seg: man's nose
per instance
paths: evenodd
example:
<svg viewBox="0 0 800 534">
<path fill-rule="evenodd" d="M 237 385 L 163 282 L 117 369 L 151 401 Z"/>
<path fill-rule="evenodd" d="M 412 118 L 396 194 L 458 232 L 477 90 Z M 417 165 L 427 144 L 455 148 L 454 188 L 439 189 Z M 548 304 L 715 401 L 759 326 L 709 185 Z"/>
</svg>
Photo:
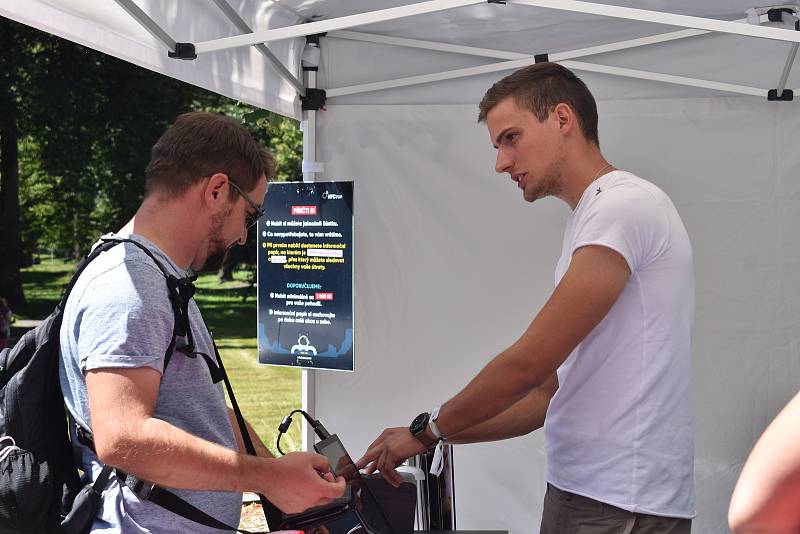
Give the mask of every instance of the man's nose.
<svg viewBox="0 0 800 534">
<path fill-rule="evenodd" d="M 510 172 L 512 165 L 512 159 L 506 151 L 502 149 L 498 149 L 495 168 L 496 172 L 499 173 Z"/>
</svg>

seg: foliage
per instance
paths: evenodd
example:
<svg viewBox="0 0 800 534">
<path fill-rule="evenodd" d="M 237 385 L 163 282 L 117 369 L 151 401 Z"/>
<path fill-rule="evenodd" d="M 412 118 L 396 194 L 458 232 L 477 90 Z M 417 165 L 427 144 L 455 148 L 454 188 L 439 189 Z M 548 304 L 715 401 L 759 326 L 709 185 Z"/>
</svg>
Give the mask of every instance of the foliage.
<svg viewBox="0 0 800 534">
<path fill-rule="evenodd" d="M 16 72 L 13 82 L 15 104 L 19 104 L 19 152 L 21 219 L 21 234 L 28 257 L 34 249 L 60 250 L 74 258 L 85 252 L 98 235 L 121 227 L 133 215 L 143 196 L 143 172 L 149 159 L 151 147 L 176 116 L 188 110 L 207 110 L 239 118 L 275 155 L 279 180 L 296 180 L 301 176 L 302 138 L 296 122 L 138 67 L 117 59 L 29 28 L 0 17 L 0 33 L 5 41 L 12 34 L 12 49 L 0 52 L 5 79 Z M 0 248 L 6 249 L 7 243 L 0 242 Z"/>
<path fill-rule="evenodd" d="M 227 115 L 241 120 L 257 140 L 269 148 L 275 159 L 276 165 L 276 174 L 275 181 L 297 181 L 302 180 L 301 164 L 302 160 L 302 134 L 296 121 L 262 109 L 258 109 L 241 102 L 228 101 L 227 103 L 206 110 L 223 113 Z"/>
</svg>

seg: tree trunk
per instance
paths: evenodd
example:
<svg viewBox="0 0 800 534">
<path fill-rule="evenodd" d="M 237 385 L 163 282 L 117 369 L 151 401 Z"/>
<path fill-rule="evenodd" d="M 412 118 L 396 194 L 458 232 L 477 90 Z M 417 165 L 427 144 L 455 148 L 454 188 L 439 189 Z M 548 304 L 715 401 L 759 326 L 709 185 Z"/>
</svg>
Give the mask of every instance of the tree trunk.
<svg viewBox="0 0 800 534">
<path fill-rule="evenodd" d="M 218 279 L 220 283 L 233 280 L 233 272 L 239 262 L 235 249 L 235 248 L 228 251 L 218 272 Z"/>
<path fill-rule="evenodd" d="M 9 87 L 0 87 L 0 295 L 4 296 L 11 303 L 12 307 L 24 305 L 25 301 L 21 280 L 20 269 L 22 262 L 22 246 L 20 232 L 18 148 L 19 132 L 17 126 L 17 116 L 16 101 Z"/>
</svg>

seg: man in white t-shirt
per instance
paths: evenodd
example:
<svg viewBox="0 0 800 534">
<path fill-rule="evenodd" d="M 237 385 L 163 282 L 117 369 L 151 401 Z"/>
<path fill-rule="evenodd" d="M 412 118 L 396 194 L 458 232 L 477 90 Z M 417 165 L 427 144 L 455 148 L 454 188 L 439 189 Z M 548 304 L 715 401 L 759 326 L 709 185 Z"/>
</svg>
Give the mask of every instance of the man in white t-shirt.
<svg viewBox="0 0 800 534">
<path fill-rule="evenodd" d="M 528 203 L 552 194 L 571 207 L 555 277 L 556 289 L 521 337 L 494 359 L 457 395 L 430 413 L 420 414 L 408 428 L 386 429 L 358 463 L 381 471 L 390 482 L 399 483 L 394 467 L 409 457 L 428 449 L 442 439 L 456 444 L 496 440 L 523 435 L 544 426 L 548 461 L 547 488 L 541 530 L 545 534 L 689 533 L 694 512 L 690 333 L 694 314 L 694 280 L 691 244 L 679 215 L 667 195 L 656 186 L 608 163 L 599 149 L 596 104 L 586 85 L 569 70 L 555 63 L 540 63 L 520 70 L 495 83 L 480 103 L 479 122 L 486 122 L 497 155 L 496 172 L 509 174 Z"/>
</svg>

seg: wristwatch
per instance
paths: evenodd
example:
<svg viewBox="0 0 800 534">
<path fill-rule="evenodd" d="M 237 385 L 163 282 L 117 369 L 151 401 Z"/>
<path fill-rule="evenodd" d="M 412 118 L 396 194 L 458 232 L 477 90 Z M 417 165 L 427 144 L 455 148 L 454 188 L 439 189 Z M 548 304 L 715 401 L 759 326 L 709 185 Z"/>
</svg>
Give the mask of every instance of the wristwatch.
<svg viewBox="0 0 800 534">
<path fill-rule="evenodd" d="M 414 437 L 428 449 L 435 445 L 438 441 L 438 439 L 429 437 L 425 431 L 428 425 L 430 419 L 430 415 L 428 412 L 424 412 L 416 416 L 409 427 L 409 430 Z"/>
</svg>

